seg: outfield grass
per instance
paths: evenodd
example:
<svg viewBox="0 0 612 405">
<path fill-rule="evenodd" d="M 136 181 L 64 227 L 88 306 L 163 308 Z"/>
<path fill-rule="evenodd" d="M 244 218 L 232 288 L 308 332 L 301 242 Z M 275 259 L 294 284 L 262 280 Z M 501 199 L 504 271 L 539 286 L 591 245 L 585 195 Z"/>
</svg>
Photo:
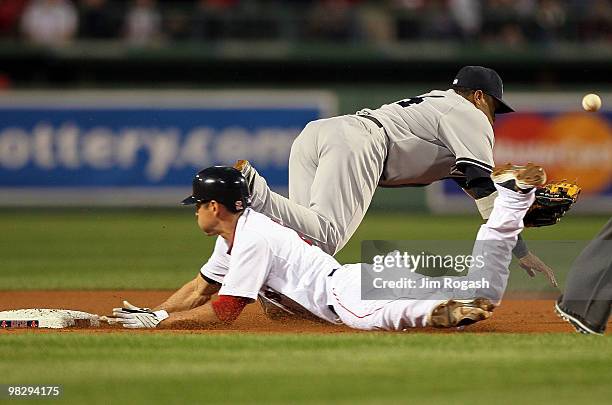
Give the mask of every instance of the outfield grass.
<svg viewBox="0 0 612 405">
<path fill-rule="evenodd" d="M 1 265 L 0 290 L 49 289 L 169 289 L 179 286 L 194 275 L 205 261 L 212 249 L 214 238 L 204 236 L 197 228 L 191 210 L 148 210 L 134 211 L 90 210 L 47 211 L 0 210 L 0 255 Z M 477 216 L 460 216 L 438 217 L 426 215 L 369 214 L 351 241 L 337 256 L 340 263 L 360 262 L 360 241 L 376 239 L 473 240 L 480 222 Z M 588 217 L 568 216 L 558 226 L 525 231 L 526 239 L 590 239 L 606 221 L 607 217 Z"/>
<path fill-rule="evenodd" d="M 4 384 L 63 384 L 64 395 L 60 403 L 88 404 L 119 403 L 142 404 L 155 402 L 168 403 L 341 403 L 498 403 L 609 403 L 612 377 L 610 337 L 588 337 L 576 335 L 475 335 L 466 333 L 442 335 L 365 333 L 334 335 L 250 335 L 228 334 L 196 335 L 145 334 L 28 334 L 1 336 L 0 375 Z"/>
</svg>

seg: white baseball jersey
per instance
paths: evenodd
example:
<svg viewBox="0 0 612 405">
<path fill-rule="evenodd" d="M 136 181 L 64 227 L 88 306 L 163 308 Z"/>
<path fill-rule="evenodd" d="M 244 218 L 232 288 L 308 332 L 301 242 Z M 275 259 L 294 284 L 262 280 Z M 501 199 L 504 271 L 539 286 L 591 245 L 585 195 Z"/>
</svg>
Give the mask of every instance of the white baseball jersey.
<svg viewBox="0 0 612 405">
<path fill-rule="evenodd" d="M 425 185 L 456 173 L 456 165 L 460 163 L 471 163 L 490 172 L 494 166 L 493 157 L 494 136 L 492 127 L 484 113 L 476 108 L 471 102 L 451 90 L 443 91 L 434 90 L 429 93 L 382 106 L 376 110 L 366 109 L 362 110 L 357 114 L 370 115 L 382 123 L 388 138 L 388 150 L 380 186 Z"/>
<path fill-rule="evenodd" d="M 249 208 L 240 217 L 237 224 L 231 251 L 225 239 L 219 236 L 216 242 L 213 254 L 200 270 L 203 275 L 222 284 L 219 295 L 228 295 L 256 299 L 260 290 L 265 287 L 269 287 L 290 298 L 315 315 L 330 322 L 337 322 L 337 318 L 328 307 L 327 276 L 335 269 L 342 267 L 333 257 L 325 253 L 318 247 L 309 245 L 294 231 Z"/>
</svg>

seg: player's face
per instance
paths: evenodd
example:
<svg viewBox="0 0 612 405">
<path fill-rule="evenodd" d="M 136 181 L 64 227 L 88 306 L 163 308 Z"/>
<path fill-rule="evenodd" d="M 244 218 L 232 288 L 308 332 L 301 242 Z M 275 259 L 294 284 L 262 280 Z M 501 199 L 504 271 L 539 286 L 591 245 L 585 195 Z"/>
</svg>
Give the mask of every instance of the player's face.
<svg viewBox="0 0 612 405">
<path fill-rule="evenodd" d="M 496 117 L 495 112 L 499 106 L 499 103 L 492 97 L 488 95 L 485 95 L 485 98 L 489 112 L 487 115 L 492 126 L 496 120 Z"/>
<path fill-rule="evenodd" d="M 210 236 L 217 235 L 216 230 L 219 221 L 216 214 L 216 210 L 214 206 L 211 202 L 205 202 L 196 204 L 196 210 L 195 214 L 197 219 L 198 226 L 203 232 Z"/>
<path fill-rule="evenodd" d="M 497 106 L 497 101 L 492 97 L 479 90 L 474 93 L 473 104 L 486 115 L 492 127 L 495 121 L 495 113 Z"/>
</svg>

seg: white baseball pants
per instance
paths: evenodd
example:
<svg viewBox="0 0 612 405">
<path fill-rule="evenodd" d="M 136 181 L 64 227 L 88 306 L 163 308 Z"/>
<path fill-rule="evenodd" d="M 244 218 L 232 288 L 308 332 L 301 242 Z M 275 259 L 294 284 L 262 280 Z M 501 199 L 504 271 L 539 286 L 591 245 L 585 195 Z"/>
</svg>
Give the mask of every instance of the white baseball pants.
<svg viewBox="0 0 612 405">
<path fill-rule="evenodd" d="M 459 290 L 445 290 L 433 291 L 428 299 L 362 300 L 361 295 L 361 264 L 348 264 L 336 271 L 329 281 L 328 290 L 328 303 L 333 306 L 341 321 L 349 327 L 366 330 L 403 330 L 410 327 L 426 327 L 430 313 L 435 307 L 451 297 L 461 299 L 482 297 L 491 299 L 493 303 L 499 304 L 506 288 L 509 274 L 509 265 L 512 258 L 512 250 L 523 227 L 523 219 L 535 198 L 533 192 L 526 194 L 518 193 L 496 185 L 499 194 L 494 203 L 494 208 L 487 222 L 480 227 L 472 253 L 474 257 L 481 255 L 486 259 L 482 270 L 472 267 L 464 279 L 479 279 L 485 276 L 490 282 L 490 287 L 485 289 Z"/>
</svg>

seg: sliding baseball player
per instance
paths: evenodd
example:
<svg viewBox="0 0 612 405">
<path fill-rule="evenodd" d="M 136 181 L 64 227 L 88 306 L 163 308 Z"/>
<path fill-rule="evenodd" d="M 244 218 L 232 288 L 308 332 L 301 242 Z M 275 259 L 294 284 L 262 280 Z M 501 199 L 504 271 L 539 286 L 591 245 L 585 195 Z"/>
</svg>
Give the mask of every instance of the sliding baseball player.
<svg viewBox="0 0 612 405">
<path fill-rule="evenodd" d="M 380 300 L 364 300 L 361 296 L 361 264 L 341 265 L 330 255 L 303 240 L 296 232 L 249 208 L 250 198 L 245 178 L 235 168 L 216 166 L 202 170 L 193 178 L 193 193 L 182 202 L 195 205 L 198 227 L 208 235 L 217 237 L 213 253 L 195 278 L 154 309 L 140 308 L 124 302 L 124 307 L 113 309 L 114 321 L 128 328 L 180 327 L 196 325 L 203 327 L 233 322 L 246 305 L 259 298 L 292 314 L 309 316 L 327 322 L 365 330 L 402 330 L 413 327 L 449 327 L 470 324 L 490 317 L 495 305 L 499 304 L 507 282 L 511 252 L 523 227 L 523 218 L 534 201 L 534 187 L 542 185 L 547 177 L 541 167 L 531 165 L 522 167 L 507 165 L 494 169 L 492 176 L 498 193 L 488 220 L 479 230 L 477 240 L 497 242 L 496 248 L 483 252 L 483 244 L 475 244 L 473 255 L 481 254 L 485 265 L 467 277 L 468 281 L 487 273 L 491 286 L 471 288 L 467 294 L 462 290 L 460 299 L 453 299 L 453 288 L 441 288 L 427 297 L 415 299 L 398 296 Z M 210 300 L 216 292 L 219 298 Z"/>
</svg>

